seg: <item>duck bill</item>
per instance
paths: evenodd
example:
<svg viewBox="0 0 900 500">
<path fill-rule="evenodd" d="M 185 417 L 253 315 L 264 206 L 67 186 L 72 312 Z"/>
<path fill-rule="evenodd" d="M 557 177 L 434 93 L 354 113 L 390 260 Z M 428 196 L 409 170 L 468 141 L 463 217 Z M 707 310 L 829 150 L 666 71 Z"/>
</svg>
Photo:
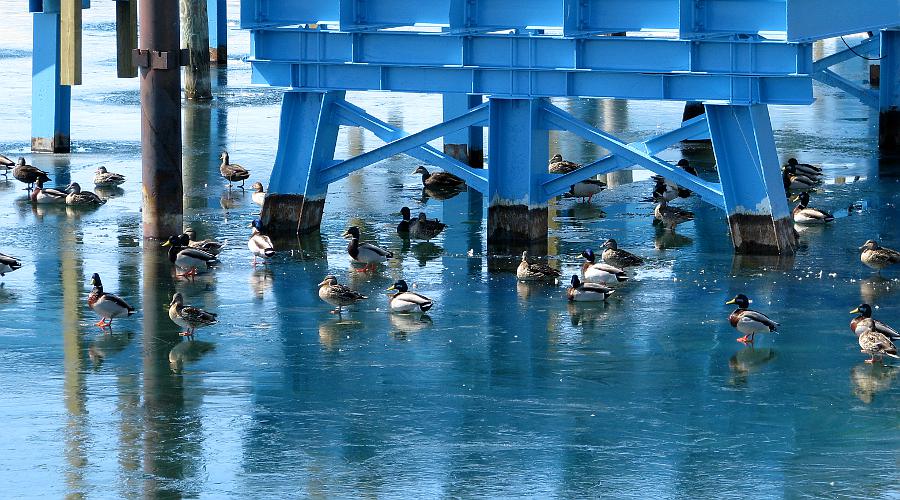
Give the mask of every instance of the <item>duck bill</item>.
<svg viewBox="0 0 900 500">
<path fill-rule="evenodd" d="M 390 285 L 390 287 L 385 290 L 387 291 L 392 291 L 396 290 L 396 287 L 392 285 L 391 287 Z"/>
<path fill-rule="evenodd" d="M 792 196 L 790 199 L 791 202 L 795 202 L 799 201 L 799 195 L 794 195 L 796 196 Z"/>
<path fill-rule="evenodd" d="M 859 314 L 860 312 L 858 308 L 854 308 L 856 309 L 850 311 L 849 314 Z"/>
<path fill-rule="evenodd" d="M 171 242 L 167 240 L 167 241 L 161 244 L 162 247 L 167 247 L 171 245 Z"/>
<path fill-rule="evenodd" d="M 735 304 L 736 302 L 736 300 L 735 299 L 731 299 L 724 304 L 726 305 Z"/>
<path fill-rule="evenodd" d="M 318 284 L 317 287 L 320 287 L 326 285 L 328 282 L 328 280 L 324 280 Z"/>
<path fill-rule="evenodd" d="M 353 236 L 347 231 L 345 231 L 341 236 L 346 239 L 350 238 Z"/>
</svg>

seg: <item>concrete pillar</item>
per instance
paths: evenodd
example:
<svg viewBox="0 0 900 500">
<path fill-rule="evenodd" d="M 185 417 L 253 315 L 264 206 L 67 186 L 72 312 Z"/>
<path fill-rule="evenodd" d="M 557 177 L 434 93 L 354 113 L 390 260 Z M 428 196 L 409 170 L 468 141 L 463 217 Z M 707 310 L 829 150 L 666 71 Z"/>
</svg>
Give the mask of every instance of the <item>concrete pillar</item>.
<svg viewBox="0 0 900 500">
<path fill-rule="evenodd" d="M 70 153 L 70 131 L 71 87 L 59 84 L 60 79 L 60 16 L 57 2 L 55 12 L 50 11 L 50 3 L 46 2 L 45 7 L 48 11 L 33 14 L 33 58 L 32 81 L 32 129 L 31 148 L 32 152 L 57 153 Z"/>
<path fill-rule="evenodd" d="M 226 0 L 207 0 L 209 44 L 209 52 L 210 62 L 214 64 L 227 64 L 227 13 Z"/>
<path fill-rule="evenodd" d="M 783 186 L 775 143 L 767 106 L 759 104 L 747 106 L 723 105 L 706 105 L 706 111 L 735 252 L 742 254 L 793 254 L 797 244 L 797 240 Z"/>
<path fill-rule="evenodd" d="M 881 35 L 881 65 L 879 95 L 880 101 L 879 146 L 881 153 L 889 155 L 900 155 L 900 30 L 882 30 Z"/>
<path fill-rule="evenodd" d="M 525 248 L 535 255 L 546 254 L 547 248 L 548 213 L 546 200 L 538 200 L 533 197 L 540 192 L 540 183 L 546 175 L 549 149 L 548 131 L 541 126 L 541 99 L 515 99 L 491 98 L 489 121 L 489 145 L 490 149 L 488 195 L 488 248 L 490 253 L 517 253 Z"/>
<path fill-rule="evenodd" d="M 281 113 L 278 148 L 275 162 L 261 216 L 261 221 L 267 232 L 275 237 L 309 233 L 319 230 L 326 199 L 327 185 L 321 185 L 318 181 L 318 172 L 333 160 L 339 125 L 332 117 L 332 102 L 344 99 L 345 92 L 297 92 L 289 91 L 284 94 Z"/>
</svg>

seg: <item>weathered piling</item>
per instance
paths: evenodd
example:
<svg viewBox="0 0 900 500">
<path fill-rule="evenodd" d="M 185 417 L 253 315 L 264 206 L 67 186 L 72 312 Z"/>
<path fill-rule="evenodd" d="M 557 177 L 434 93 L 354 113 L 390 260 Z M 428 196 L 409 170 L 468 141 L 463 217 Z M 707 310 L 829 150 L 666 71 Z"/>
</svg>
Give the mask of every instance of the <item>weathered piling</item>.
<svg viewBox="0 0 900 500">
<path fill-rule="evenodd" d="M 138 76 L 138 72 L 132 57 L 133 50 L 137 48 L 138 31 L 137 20 L 137 0 L 116 1 L 116 29 L 117 51 L 117 78 L 132 78 Z"/>
<path fill-rule="evenodd" d="M 188 51 L 188 63 L 185 69 L 184 88 L 185 98 L 195 100 L 207 100 L 212 98 L 210 76 L 210 42 L 206 0 L 180 0 L 181 32 L 182 47 Z"/>
<path fill-rule="evenodd" d="M 209 30 L 209 59 L 211 63 L 224 66 L 227 62 L 227 13 L 226 0 L 207 0 L 207 7 Z"/>
<path fill-rule="evenodd" d="M 158 239 L 182 232 L 183 211 L 180 65 L 181 59 L 179 33 L 178 0 L 140 0 L 140 40 L 144 48 L 135 50 L 135 58 L 140 70 L 143 205 L 142 209 L 143 235 L 145 239 Z"/>
</svg>

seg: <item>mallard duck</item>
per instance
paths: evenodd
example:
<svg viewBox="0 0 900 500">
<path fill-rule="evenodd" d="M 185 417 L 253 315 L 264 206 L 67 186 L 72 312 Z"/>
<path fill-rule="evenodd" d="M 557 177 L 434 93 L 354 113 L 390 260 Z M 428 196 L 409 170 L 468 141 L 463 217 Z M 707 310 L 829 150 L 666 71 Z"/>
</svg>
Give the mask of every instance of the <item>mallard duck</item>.
<svg viewBox="0 0 900 500">
<path fill-rule="evenodd" d="M 214 255 L 199 249 L 187 247 L 185 242 L 181 235 L 177 236 L 171 236 L 162 246 L 169 247 L 168 252 L 168 258 L 177 268 L 186 271 L 177 276 L 192 277 L 201 272 L 205 272 L 219 261 Z"/>
<path fill-rule="evenodd" d="M 439 172 L 431 173 L 423 166 L 419 166 L 412 174 L 421 174 L 423 186 L 433 190 L 460 190 L 465 188 L 465 181 L 458 177 L 448 172 Z"/>
<path fill-rule="evenodd" d="M 896 346 L 893 343 L 890 338 L 879 332 L 869 329 L 865 329 L 858 335 L 858 343 L 862 352 L 871 356 L 865 363 L 873 363 L 882 359 L 884 355 L 894 358 L 900 359 L 898 355 Z"/>
<path fill-rule="evenodd" d="M 205 311 L 200 308 L 188 305 L 184 305 L 184 300 L 181 293 L 174 293 L 168 312 L 170 319 L 179 326 L 186 330 L 178 334 L 187 338 L 193 340 L 195 329 L 212 325 L 217 323 L 217 314 Z"/>
<path fill-rule="evenodd" d="M 805 175 L 812 179 L 818 178 L 824 174 L 821 167 L 805 163 L 800 163 L 794 158 L 789 158 L 785 167 L 786 167 L 799 174 Z"/>
<path fill-rule="evenodd" d="M 256 182 L 252 184 L 251 188 L 253 191 L 251 198 L 254 203 L 260 206 L 263 206 L 265 201 L 266 196 L 266 192 L 261 182 Z"/>
<path fill-rule="evenodd" d="M 660 175 L 655 175 L 651 177 L 655 182 L 654 190 L 652 194 L 652 201 L 656 201 L 659 197 L 668 202 L 673 201 L 676 197 L 687 198 L 691 196 L 692 191 L 686 188 L 679 186 L 675 181 Z M 697 171 L 686 159 L 682 159 L 677 162 L 676 166 L 680 168 L 687 173 L 695 176 L 699 176 Z"/>
<path fill-rule="evenodd" d="M 106 167 L 100 166 L 95 172 L 94 181 L 95 187 L 115 187 L 124 183 L 126 179 L 123 175 L 117 173 L 109 172 Z"/>
<path fill-rule="evenodd" d="M 860 260 L 867 266 L 880 272 L 883 269 L 899 262 L 900 262 L 900 252 L 889 248 L 881 247 L 876 241 L 869 239 L 859 249 L 861 252 Z"/>
<path fill-rule="evenodd" d="M 221 158 L 222 162 L 220 166 L 220 173 L 228 182 L 228 186 L 231 187 L 232 183 L 240 180 L 241 184 L 240 186 L 243 190 L 245 180 L 249 178 L 250 173 L 247 169 L 240 165 L 230 163 L 230 158 L 227 151 L 222 151 Z"/>
<path fill-rule="evenodd" d="M 577 275 L 573 275 L 571 281 L 571 285 L 567 290 L 567 297 L 569 301 L 576 302 L 595 302 L 606 301 L 608 297 L 614 293 L 614 290 L 600 283 L 582 283 L 579 279 Z"/>
<path fill-rule="evenodd" d="M 13 177 L 27 185 L 26 189 L 31 190 L 36 181 L 51 182 L 47 172 L 26 164 L 24 157 L 20 157 L 17 164 L 13 169 Z"/>
<path fill-rule="evenodd" d="M 197 235 L 194 229 L 190 227 L 187 227 L 181 237 L 180 242 L 182 246 L 201 250 L 215 256 L 221 253 L 226 243 L 212 239 L 196 240 Z"/>
<path fill-rule="evenodd" d="M 595 255 L 592 249 L 586 249 L 581 253 L 585 260 L 581 268 L 582 274 L 585 282 L 590 283 L 613 283 L 627 281 L 628 277 L 625 271 L 617 267 L 604 263 L 597 263 Z"/>
<path fill-rule="evenodd" d="M 849 313 L 852 314 L 860 314 L 851 320 L 850 325 L 851 330 L 858 335 L 862 334 L 866 330 L 872 330 L 886 336 L 893 341 L 900 340 L 900 332 L 880 321 L 872 318 L 872 310 L 870 305 L 865 303 L 860 305 Z"/>
<path fill-rule="evenodd" d="M 654 211 L 654 216 L 655 220 L 659 221 L 665 229 L 674 230 L 678 224 L 690 221 L 694 219 L 693 212 L 676 207 L 668 205 L 665 199 L 659 198 Z"/>
<path fill-rule="evenodd" d="M 406 237 L 414 239 L 429 240 L 434 238 L 446 228 L 446 224 L 442 223 L 438 219 L 429 220 L 425 213 L 420 213 L 417 219 L 411 219 L 411 213 L 409 207 L 402 207 L 400 212 L 403 218 L 397 228 L 397 232 L 402 237 Z"/>
<path fill-rule="evenodd" d="M 823 224 L 834 220 L 834 216 L 831 214 L 822 210 L 808 207 L 809 201 L 809 193 L 804 191 L 791 199 L 791 201 L 799 201 L 799 203 L 792 211 L 792 216 L 795 223 L 802 224 Z"/>
<path fill-rule="evenodd" d="M 641 258 L 625 250 L 619 249 L 615 239 L 608 239 L 602 244 L 603 250 L 601 257 L 604 261 L 618 267 L 624 268 L 642 265 L 644 262 Z"/>
<path fill-rule="evenodd" d="M 95 325 L 102 328 L 110 328 L 114 318 L 127 317 L 134 313 L 135 309 L 131 306 L 123 299 L 116 295 L 104 292 L 102 283 L 98 273 L 93 273 L 91 281 L 93 288 L 88 297 L 87 302 L 90 308 L 96 312 L 101 318 Z"/>
<path fill-rule="evenodd" d="M 0 253 L 0 277 L 4 277 L 6 273 L 12 272 L 21 268 L 22 264 L 20 260 L 14 257 L 4 254 Z"/>
<path fill-rule="evenodd" d="M 386 290 L 391 291 L 395 291 L 398 293 L 391 295 L 389 300 L 391 311 L 395 312 L 404 313 L 417 311 L 425 312 L 431 309 L 434 303 L 433 300 L 423 295 L 413 292 L 409 292 L 407 283 L 403 280 L 399 280 Z"/>
<path fill-rule="evenodd" d="M 593 196 L 599 193 L 606 188 L 606 183 L 596 179 L 585 179 L 587 180 L 580 181 L 570 187 L 568 194 L 572 197 L 578 198 L 581 201 L 585 201 L 590 204 Z"/>
<path fill-rule="evenodd" d="M 393 257 L 393 253 L 378 246 L 367 243 L 360 243 L 360 232 L 358 227 L 351 226 L 343 233 L 342 237 L 351 239 L 347 248 L 347 252 L 352 261 L 365 264 L 365 267 L 358 271 L 376 270 L 377 264 L 384 262 Z"/>
<path fill-rule="evenodd" d="M 270 237 L 261 232 L 261 223 L 257 218 L 250 223 L 251 231 L 251 235 L 248 241 L 248 247 L 254 257 L 253 264 L 256 265 L 258 257 L 262 258 L 265 264 L 267 258 L 274 256 L 275 252 L 273 244 Z"/>
<path fill-rule="evenodd" d="M 338 284 L 337 278 L 333 275 L 328 275 L 323 281 L 318 284 L 318 294 L 321 300 L 337 308 L 331 311 L 332 314 L 340 314 L 342 307 L 351 305 L 361 300 L 367 299 L 368 297 L 344 285 Z"/>
<path fill-rule="evenodd" d="M 656 176 L 654 188 L 650 199 L 645 201 L 657 201 L 661 199 L 668 202 L 672 201 L 678 197 L 678 188 L 666 182 L 666 180 L 660 176 Z"/>
<path fill-rule="evenodd" d="M 792 172 L 790 168 L 783 168 L 782 172 L 783 184 L 786 191 L 795 190 L 809 190 L 817 185 L 816 181 L 804 175 L 800 175 Z"/>
<path fill-rule="evenodd" d="M 31 193 L 30 197 L 32 202 L 38 204 L 65 204 L 68 194 L 62 191 L 52 188 L 43 188 L 43 180 L 39 178 L 36 181 L 36 188 Z"/>
<path fill-rule="evenodd" d="M 763 332 L 776 332 L 779 324 L 773 321 L 764 314 L 749 309 L 750 300 L 745 294 L 739 294 L 724 304 L 735 304 L 738 308 L 732 312 L 729 317 L 730 325 L 745 335 L 737 340 L 746 344 L 754 342 L 755 334 Z"/>
<path fill-rule="evenodd" d="M 4 155 L 0 154 L 0 171 L 2 171 L 3 175 L 6 176 L 8 175 L 9 171 L 13 170 L 16 164 L 16 163 Z"/>
<path fill-rule="evenodd" d="M 555 174 L 564 174 L 572 172 L 581 167 L 581 165 L 570 161 L 564 160 L 561 154 L 555 154 L 550 159 L 548 167 L 549 172 Z"/>
<path fill-rule="evenodd" d="M 527 259 L 528 253 L 524 250 L 522 254 L 522 259 L 517 269 L 516 274 L 517 278 L 521 281 L 554 281 L 561 276 L 560 271 L 542 263 L 529 263 Z"/>
<path fill-rule="evenodd" d="M 72 206 L 99 206 L 104 204 L 107 202 L 92 192 L 86 191 L 82 191 L 80 185 L 76 182 L 72 182 L 66 189 L 67 195 L 65 199 L 66 204 Z"/>
</svg>

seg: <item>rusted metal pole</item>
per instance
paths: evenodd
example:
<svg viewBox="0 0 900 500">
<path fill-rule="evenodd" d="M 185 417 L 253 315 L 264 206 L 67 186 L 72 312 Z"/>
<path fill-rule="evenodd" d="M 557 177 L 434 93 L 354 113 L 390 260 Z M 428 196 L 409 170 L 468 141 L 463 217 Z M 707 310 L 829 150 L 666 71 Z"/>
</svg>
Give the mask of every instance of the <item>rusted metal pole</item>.
<svg viewBox="0 0 900 500">
<path fill-rule="evenodd" d="M 206 0 L 180 0 L 180 6 L 182 45 L 189 52 L 189 60 L 185 70 L 184 88 L 185 98 L 195 100 L 208 100 L 212 98 L 210 76 L 209 38 Z"/>
<path fill-rule="evenodd" d="M 140 71 L 143 205 L 142 209 L 143 235 L 145 239 L 158 239 L 182 232 L 183 211 L 180 66 L 179 0 L 139 0 L 141 48 L 135 51 L 135 58 Z"/>
</svg>

